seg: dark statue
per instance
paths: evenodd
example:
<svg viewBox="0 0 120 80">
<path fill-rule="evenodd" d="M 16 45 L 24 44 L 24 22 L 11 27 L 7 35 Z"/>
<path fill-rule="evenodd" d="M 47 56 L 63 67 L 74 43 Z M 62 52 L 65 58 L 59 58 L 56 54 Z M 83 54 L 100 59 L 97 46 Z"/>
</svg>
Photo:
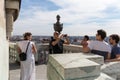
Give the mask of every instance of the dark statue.
<svg viewBox="0 0 120 80">
<path fill-rule="evenodd" d="M 56 17 L 57 21 L 54 25 L 54 30 L 59 32 L 60 33 L 61 32 L 63 28 L 63 24 L 60 23 L 60 16 L 58 14 Z"/>
</svg>

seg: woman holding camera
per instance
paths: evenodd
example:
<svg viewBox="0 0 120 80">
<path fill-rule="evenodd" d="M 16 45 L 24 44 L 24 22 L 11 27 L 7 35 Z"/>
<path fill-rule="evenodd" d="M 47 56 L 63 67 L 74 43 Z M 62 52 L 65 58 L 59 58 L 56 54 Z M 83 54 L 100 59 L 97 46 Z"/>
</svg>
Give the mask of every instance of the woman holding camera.
<svg viewBox="0 0 120 80">
<path fill-rule="evenodd" d="M 18 50 L 19 54 L 24 52 L 25 53 L 27 54 L 26 60 L 22 61 L 20 61 L 21 71 L 20 76 L 20 80 L 35 80 L 35 64 L 34 53 L 36 53 L 37 52 L 34 42 L 31 41 L 32 37 L 32 34 L 30 32 L 26 32 L 23 36 L 24 36 L 24 40 L 19 42 L 18 43 Z"/>
</svg>

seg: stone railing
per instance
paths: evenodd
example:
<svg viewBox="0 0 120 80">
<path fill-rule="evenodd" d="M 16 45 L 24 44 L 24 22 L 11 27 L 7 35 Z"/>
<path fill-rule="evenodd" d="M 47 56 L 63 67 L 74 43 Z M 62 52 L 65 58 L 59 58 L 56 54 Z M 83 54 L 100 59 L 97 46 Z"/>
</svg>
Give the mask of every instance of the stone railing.
<svg viewBox="0 0 120 80">
<path fill-rule="evenodd" d="M 72 44 L 68 45 L 64 45 L 63 49 L 64 47 L 64 53 L 77 53 L 82 52 L 82 46 L 77 45 L 73 45 Z"/>
<path fill-rule="evenodd" d="M 49 48 L 49 44 L 37 44 L 36 47 L 37 45 L 38 52 L 35 56 L 36 61 L 40 62 L 41 63 L 46 63 L 48 60 Z M 63 46 L 64 54 L 69 53 L 74 53 L 74 52 L 78 53 L 82 51 L 82 47 L 77 45 L 73 45 L 71 44 L 69 45 L 65 45 Z"/>
<path fill-rule="evenodd" d="M 16 43 L 9 43 L 9 61 L 10 63 L 13 62 L 17 61 L 18 57 L 18 55 L 16 47 Z"/>
<path fill-rule="evenodd" d="M 37 49 L 38 51 L 35 55 L 35 61 L 41 64 L 44 63 L 46 63 L 48 59 L 49 49 L 49 44 L 45 43 L 46 44 L 36 44 Z M 12 62 L 19 61 L 18 53 L 16 49 L 16 43 L 10 43 L 9 48 L 9 56 L 10 60 L 8 61 Z M 82 48 L 81 46 L 75 45 L 69 44 L 71 45 L 64 45 L 63 49 L 64 47 L 64 54 L 68 53 L 72 53 L 77 52 L 75 53 L 81 52 Z"/>
</svg>

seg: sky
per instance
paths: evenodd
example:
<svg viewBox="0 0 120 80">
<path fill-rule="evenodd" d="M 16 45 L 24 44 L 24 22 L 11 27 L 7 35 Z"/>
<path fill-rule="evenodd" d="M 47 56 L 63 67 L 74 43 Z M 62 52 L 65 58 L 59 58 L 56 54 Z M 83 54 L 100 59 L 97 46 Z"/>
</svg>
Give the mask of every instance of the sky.
<svg viewBox="0 0 120 80">
<path fill-rule="evenodd" d="M 63 23 L 63 31 L 60 33 L 67 34 L 70 36 L 85 36 L 83 35 L 95 36 L 96 32 L 98 29 L 102 29 L 106 31 L 108 36 L 112 34 L 120 34 L 120 0 L 31 0 L 22 0 L 21 8 L 20 11 L 18 19 L 16 20 L 14 24 L 13 35 L 21 35 L 26 32 L 30 32 L 34 35 L 49 35 L 47 36 L 53 35 L 54 30 L 53 28 L 53 24 L 56 23 L 56 15 L 58 15 L 59 14 L 61 18 L 60 17 L 60 22 Z"/>
</svg>

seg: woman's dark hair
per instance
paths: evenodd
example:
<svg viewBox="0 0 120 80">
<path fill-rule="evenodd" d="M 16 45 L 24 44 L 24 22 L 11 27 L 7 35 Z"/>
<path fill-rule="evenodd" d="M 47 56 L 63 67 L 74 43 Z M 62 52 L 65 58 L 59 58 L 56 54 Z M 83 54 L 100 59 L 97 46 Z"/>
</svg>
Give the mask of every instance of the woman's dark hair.
<svg viewBox="0 0 120 80">
<path fill-rule="evenodd" d="M 87 38 L 85 39 L 89 40 L 89 36 L 87 35 L 85 35 L 84 38 Z"/>
<path fill-rule="evenodd" d="M 106 32 L 104 30 L 100 29 L 101 30 L 97 30 L 97 34 L 101 36 L 102 40 L 103 38 L 103 41 L 106 36 Z"/>
<path fill-rule="evenodd" d="M 29 32 L 27 32 L 23 34 L 24 40 L 28 40 L 27 37 L 33 35 Z"/>
<path fill-rule="evenodd" d="M 113 34 L 109 36 L 114 40 L 115 40 L 116 43 L 119 43 L 120 38 L 117 34 Z"/>
</svg>

